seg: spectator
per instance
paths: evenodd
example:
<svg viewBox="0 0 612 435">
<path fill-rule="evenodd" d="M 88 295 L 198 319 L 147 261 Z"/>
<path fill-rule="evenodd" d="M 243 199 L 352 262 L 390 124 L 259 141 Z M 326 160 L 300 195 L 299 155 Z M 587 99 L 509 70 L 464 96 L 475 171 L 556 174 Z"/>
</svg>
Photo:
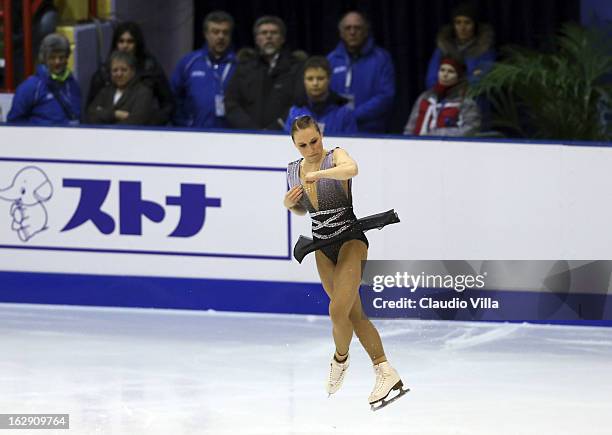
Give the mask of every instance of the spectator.
<svg viewBox="0 0 612 435">
<path fill-rule="evenodd" d="M 321 133 L 329 134 L 346 133 L 354 133 L 358 131 L 353 111 L 347 106 L 348 100 L 329 89 L 331 70 L 328 60 L 324 57 L 315 56 L 308 59 L 305 63 L 303 77 L 306 94 L 304 98 L 291 108 L 285 124 L 285 131 L 290 132 L 294 119 L 306 115 L 312 117 L 317 123 Z"/>
<path fill-rule="evenodd" d="M 437 38 L 437 46 L 429 63 L 426 78 L 426 88 L 431 88 L 436 83 L 441 59 L 448 56 L 463 60 L 467 68 L 467 78 L 469 82 L 473 83 L 490 69 L 495 61 L 494 40 L 494 32 L 492 27 L 488 24 L 478 22 L 478 17 L 476 7 L 468 2 L 455 7 L 452 12 L 452 23 L 443 27 L 439 32 Z"/>
<path fill-rule="evenodd" d="M 114 29 L 110 53 L 117 51 L 129 52 L 136 58 L 136 72 L 143 84 L 150 88 L 159 109 L 155 113 L 152 125 L 165 125 L 170 121 L 174 108 L 174 101 L 168 80 L 159 62 L 147 51 L 143 35 L 139 25 L 133 22 L 125 22 L 120 24 Z M 87 107 L 104 87 L 111 84 L 110 58 L 92 76 L 87 102 Z"/>
<path fill-rule="evenodd" d="M 157 107 L 153 94 L 149 87 L 142 83 L 140 78 L 136 73 L 137 61 L 129 52 L 121 51 L 114 51 L 110 57 L 110 63 L 111 83 L 101 89 L 87 108 L 88 122 L 95 124 L 117 124 L 140 125 L 151 125 L 154 120 L 154 114 Z"/>
<path fill-rule="evenodd" d="M 41 43 L 39 51 L 39 64 L 35 73 L 18 86 L 12 102 L 12 106 L 7 116 L 7 123 L 58 124 L 78 124 L 80 117 L 81 93 L 77 82 L 67 67 L 70 54 L 70 44 L 67 38 L 57 33 L 53 33 L 46 36 Z"/>
<path fill-rule="evenodd" d="M 359 132 L 384 132 L 386 128 L 386 120 L 390 114 L 395 93 L 395 78 L 394 67 L 389 53 L 382 48 L 375 45 L 373 38 L 370 34 L 370 26 L 365 16 L 359 12 L 354 11 L 346 13 L 339 23 L 340 42 L 337 46 L 328 56 L 332 69 L 331 89 L 348 99 L 354 110 Z"/>
<path fill-rule="evenodd" d="M 234 21 L 230 15 L 222 11 L 213 11 L 206 16 L 203 23 L 203 30 L 206 43 L 202 49 L 192 52 L 181 59 L 176 67 L 171 79 L 172 88 L 177 102 L 177 108 L 174 118 L 174 124 L 181 126 L 208 128 L 226 128 L 224 94 L 230 79 L 235 69 L 235 52 L 230 48 Z"/>
<path fill-rule="evenodd" d="M 251 56 L 246 56 L 240 60 L 234 75 L 230 81 L 226 95 L 227 120 L 232 128 L 251 129 L 280 130 L 284 128 L 284 121 L 292 104 L 303 92 L 301 69 L 304 60 L 297 52 L 291 53 L 283 47 L 285 41 L 286 29 L 284 22 L 280 18 L 273 16 L 263 16 L 256 20 L 253 29 L 257 51 Z"/>
<path fill-rule="evenodd" d="M 466 136 L 478 132 L 481 122 L 480 111 L 475 101 L 465 96 L 468 84 L 465 78 L 465 66 L 460 60 L 447 57 L 442 59 L 438 74 L 438 82 L 429 90 L 421 94 L 414 105 L 408 122 L 404 131 L 404 135 L 451 136 Z"/>
</svg>

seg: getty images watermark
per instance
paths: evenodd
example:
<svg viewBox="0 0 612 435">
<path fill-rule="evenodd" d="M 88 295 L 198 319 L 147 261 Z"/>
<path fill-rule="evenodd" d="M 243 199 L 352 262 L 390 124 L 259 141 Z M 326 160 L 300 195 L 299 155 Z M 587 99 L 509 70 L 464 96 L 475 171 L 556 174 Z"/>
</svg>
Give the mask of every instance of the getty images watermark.
<svg viewBox="0 0 612 435">
<path fill-rule="evenodd" d="M 578 322 L 583 320 L 612 321 L 612 295 L 608 289 L 612 287 L 612 261 L 568 261 L 564 260 L 534 261 L 515 260 L 507 261 L 488 260 L 416 261 L 395 261 L 369 260 L 363 264 L 363 277 L 360 291 L 364 312 L 371 318 L 408 318 L 511 321 L 538 321 L 545 320 Z"/>
<path fill-rule="evenodd" d="M 387 288 L 404 289 L 412 295 L 420 289 L 438 289 L 453 290 L 460 293 L 470 289 L 484 289 L 486 273 L 474 275 L 427 274 L 423 272 L 416 275 L 405 272 L 397 272 L 393 275 L 374 275 L 372 281 L 372 292 L 381 293 Z M 466 309 L 470 306 L 475 309 L 483 308 L 492 309 L 499 309 L 499 301 L 491 297 L 471 297 L 467 298 L 453 297 L 449 299 L 440 299 L 431 296 L 413 297 L 403 297 L 388 300 L 381 296 L 373 298 L 372 302 L 374 309 L 415 309 L 417 306 L 422 309 Z"/>
</svg>

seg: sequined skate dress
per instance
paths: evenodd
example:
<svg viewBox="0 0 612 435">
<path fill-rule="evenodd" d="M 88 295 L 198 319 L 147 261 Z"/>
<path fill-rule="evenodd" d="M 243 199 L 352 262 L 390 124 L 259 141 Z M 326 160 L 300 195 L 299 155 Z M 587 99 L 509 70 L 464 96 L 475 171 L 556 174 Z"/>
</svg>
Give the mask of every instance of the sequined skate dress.
<svg viewBox="0 0 612 435">
<path fill-rule="evenodd" d="M 309 212 L 312 222 L 312 234 L 314 240 L 324 240 L 339 237 L 343 233 L 350 230 L 356 219 L 352 206 L 351 179 L 347 180 L 348 188 L 345 192 L 342 181 L 324 178 L 317 181 L 317 188 L 318 210 L 314 208 L 304 186 L 304 192 L 298 204 Z M 369 242 L 363 232 L 352 232 L 350 236 L 338 242 L 320 249 L 332 262 L 337 263 L 339 252 L 343 244 L 352 239 L 362 240 L 369 247 Z M 301 163 L 303 159 L 289 163 L 287 171 L 288 183 L 290 189 L 297 185 L 301 185 L 300 174 Z M 334 168 L 333 157 L 333 150 L 329 150 L 326 154 L 319 170 Z"/>
</svg>

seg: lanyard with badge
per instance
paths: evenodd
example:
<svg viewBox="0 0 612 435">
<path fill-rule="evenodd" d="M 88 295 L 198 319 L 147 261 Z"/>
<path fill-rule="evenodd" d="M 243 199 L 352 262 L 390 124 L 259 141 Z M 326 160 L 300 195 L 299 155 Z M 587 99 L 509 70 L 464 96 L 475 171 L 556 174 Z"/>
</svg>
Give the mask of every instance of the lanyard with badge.
<svg viewBox="0 0 612 435">
<path fill-rule="evenodd" d="M 51 79 L 48 85 L 48 88 L 51 95 L 60 106 L 65 115 L 67 116 L 69 125 L 79 125 L 79 116 L 73 111 L 70 103 L 72 94 L 70 86 L 66 85 L 65 83 L 70 73 L 67 69 L 66 72 L 62 77 L 55 76 L 51 73 Z"/>
<path fill-rule="evenodd" d="M 225 116 L 224 96 L 223 91 L 223 85 L 228 75 L 231 68 L 231 64 L 229 61 L 226 65 L 220 78 L 217 71 L 219 64 L 213 65 L 209 58 L 207 58 L 206 61 L 209 68 L 213 73 L 218 81 L 220 85 L 220 93 L 215 95 L 215 115 L 219 117 Z"/>
<path fill-rule="evenodd" d="M 354 110 L 355 106 L 355 95 L 350 92 L 351 88 L 352 80 L 352 62 L 347 55 L 347 70 L 345 78 L 345 85 L 344 83 L 345 93 L 341 94 L 344 98 L 348 99 L 347 107 Z"/>
</svg>

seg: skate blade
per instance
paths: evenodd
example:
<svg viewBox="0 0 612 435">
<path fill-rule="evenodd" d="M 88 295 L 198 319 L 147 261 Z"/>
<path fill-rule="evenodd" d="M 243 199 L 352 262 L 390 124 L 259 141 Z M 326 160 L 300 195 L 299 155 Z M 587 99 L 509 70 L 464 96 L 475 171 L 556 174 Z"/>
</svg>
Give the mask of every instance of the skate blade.
<svg viewBox="0 0 612 435">
<path fill-rule="evenodd" d="M 371 410 L 376 411 L 381 409 L 392 403 L 407 393 L 411 389 L 404 387 L 402 382 L 400 379 L 394 386 L 386 396 L 378 401 L 371 404 Z M 393 391 L 398 391 L 398 395 L 397 393 L 393 398 L 387 399 Z"/>
</svg>

